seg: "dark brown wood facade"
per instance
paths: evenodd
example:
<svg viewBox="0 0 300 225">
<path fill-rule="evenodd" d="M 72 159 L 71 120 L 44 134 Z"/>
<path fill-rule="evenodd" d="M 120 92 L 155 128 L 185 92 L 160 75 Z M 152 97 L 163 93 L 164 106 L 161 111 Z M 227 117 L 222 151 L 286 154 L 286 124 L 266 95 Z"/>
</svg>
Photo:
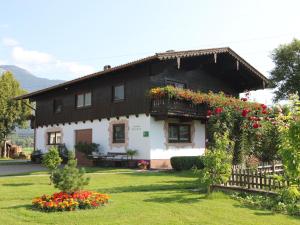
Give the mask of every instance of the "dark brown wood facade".
<svg viewBox="0 0 300 225">
<path fill-rule="evenodd" d="M 36 101 L 36 125 L 39 126 L 92 120 L 145 113 L 150 114 L 151 101 L 147 96 L 148 90 L 152 87 L 165 86 L 168 81 L 180 82 L 185 84 L 187 88 L 206 92 L 211 91 L 217 92 L 221 91 L 237 97 L 239 93 L 248 89 L 259 89 L 263 88 L 263 81 L 241 65 L 237 68 L 236 61 L 232 57 L 224 53 L 218 55 L 217 62 L 212 55 L 209 55 L 185 58 L 181 58 L 179 66 L 177 60 L 172 59 L 168 60 L 161 60 L 155 59 L 144 62 L 102 75 L 84 80 L 61 87 L 30 97 L 32 101 Z M 92 91 L 92 105 L 88 107 L 76 109 L 76 95 L 77 94 Z M 125 84 L 125 100 L 120 102 L 113 102 L 112 90 L 114 85 Z M 63 105 L 61 113 L 54 113 L 54 100 L 61 100 Z"/>
</svg>

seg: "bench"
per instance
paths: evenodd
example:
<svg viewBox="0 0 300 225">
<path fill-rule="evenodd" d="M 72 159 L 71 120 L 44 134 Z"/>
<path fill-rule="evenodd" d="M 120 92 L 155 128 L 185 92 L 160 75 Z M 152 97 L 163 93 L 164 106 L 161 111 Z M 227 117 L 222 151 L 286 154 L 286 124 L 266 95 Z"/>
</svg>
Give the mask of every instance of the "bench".
<svg viewBox="0 0 300 225">
<path fill-rule="evenodd" d="M 126 160 L 124 159 L 128 160 L 128 154 L 123 152 L 108 152 L 106 156 L 103 156 L 107 159 L 116 160 L 120 161 L 118 160 Z"/>
</svg>

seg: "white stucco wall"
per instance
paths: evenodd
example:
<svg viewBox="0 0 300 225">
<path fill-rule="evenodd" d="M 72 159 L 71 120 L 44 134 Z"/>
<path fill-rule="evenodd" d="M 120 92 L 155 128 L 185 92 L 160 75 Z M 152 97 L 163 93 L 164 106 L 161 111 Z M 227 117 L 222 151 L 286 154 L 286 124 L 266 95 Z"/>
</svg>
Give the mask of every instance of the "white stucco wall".
<svg viewBox="0 0 300 225">
<path fill-rule="evenodd" d="M 117 147 L 111 146 L 109 142 L 109 123 L 116 121 L 119 121 L 115 118 L 110 118 L 110 120 L 105 119 L 99 120 L 90 121 L 67 124 L 64 125 L 60 124 L 57 126 L 38 127 L 36 131 L 36 148 L 46 152 L 48 148 L 47 143 L 47 132 L 57 129 L 61 129 L 62 133 L 62 143 L 65 143 L 67 148 L 70 150 L 74 149 L 75 141 L 75 131 L 83 129 L 92 129 L 92 142 L 99 144 L 104 153 L 111 152 L 125 152 L 125 146 Z M 120 117 L 119 120 L 128 120 L 128 144 L 127 148 L 132 149 L 138 150 L 138 155 L 133 158 L 140 159 L 150 159 L 150 142 L 149 137 L 143 137 L 143 131 L 150 131 L 150 116 L 146 116 L 145 114 L 141 114 L 137 117 L 134 115 L 129 116 L 129 118 L 124 117 Z"/>
<path fill-rule="evenodd" d="M 138 154 L 134 159 L 144 159 L 148 160 L 153 159 L 169 159 L 173 156 L 190 156 L 203 155 L 205 148 L 205 125 L 200 123 L 200 121 L 193 121 L 195 131 L 193 141 L 194 145 L 180 146 L 166 146 L 166 136 L 164 128 L 165 121 L 156 121 L 153 117 L 140 114 L 137 118 L 134 114 L 128 117 L 130 118 L 122 117 L 119 118 L 120 121 L 128 120 L 128 143 L 127 148 L 138 150 Z M 111 145 L 109 137 L 109 124 L 118 121 L 116 117 L 109 120 L 106 119 L 90 121 L 67 124 L 64 125 L 60 124 L 57 126 L 38 127 L 36 131 L 36 148 L 46 152 L 48 148 L 47 143 L 47 133 L 57 129 L 61 129 L 62 135 L 62 143 L 65 143 L 68 149 L 70 150 L 74 149 L 75 141 L 75 131 L 83 129 L 92 129 L 92 142 L 100 144 L 100 147 L 104 153 L 111 152 L 125 152 L 126 147 L 123 146 L 119 147 L 115 147 Z M 143 131 L 149 131 L 149 137 L 143 137 Z"/>
<path fill-rule="evenodd" d="M 205 125 L 198 121 L 193 121 L 195 130 L 194 136 L 194 140 L 191 141 L 195 142 L 193 146 L 188 144 L 185 147 L 184 144 L 179 147 L 178 146 L 166 145 L 166 136 L 164 128 L 165 124 L 165 121 L 156 121 L 151 116 L 150 123 L 150 144 L 151 148 L 150 159 L 169 159 L 174 156 L 195 156 L 204 154 L 205 148 Z"/>
</svg>

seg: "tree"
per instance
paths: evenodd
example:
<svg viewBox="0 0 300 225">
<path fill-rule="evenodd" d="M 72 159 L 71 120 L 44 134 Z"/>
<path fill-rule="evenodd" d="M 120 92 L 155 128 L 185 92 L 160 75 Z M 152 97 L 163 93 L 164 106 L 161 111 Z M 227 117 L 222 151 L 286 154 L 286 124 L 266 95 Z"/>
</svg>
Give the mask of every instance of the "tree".
<svg viewBox="0 0 300 225">
<path fill-rule="evenodd" d="M 279 153 L 282 159 L 285 171 L 286 179 L 289 179 L 290 184 L 294 184 L 300 186 L 300 102 L 298 96 L 294 95 L 291 99 L 292 101 L 290 114 L 288 116 L 284 116 L 278 118 L 278 122 L 280 123 L 280 138 Z"/>
<path fill-rule="evenodd" d="M 226 183 L 231 175 L 231 167 L 233 146 L 234 144 L 229 138 L 228 132 L 226 132 L 222 135 L 215 133 L 214 137 L 215 145 L 209 149 L 205 154 L 203 161 L 204 165 L 204 169 L 200 170 L 200 182 L 206 185 L 207 189 L 207 193 L 210 194 L 211 190 L 211 185 L 218 184 Z"/>
<path fill-rule="evenodd" d="M 83 187 L 89 183 L 89 178 L 85 178 L 85 171 L 83 168 L 79 169 L 77 167 L 77 159 L 76 161 L 74 152 L 70 151 L 69 153 L 67 165 L 65 165 L 65 167 L 61 169 L 56 169 L 53 174 L 52 181 L 55 187 L 59 189 L 64 192 L 71 193 L 75 192 L 76 191 L 82 190 Z"/>
<path fill-rule="evenodd" d="M 60 164 L 61 164 L 62 160 L 59 155 L 59 153 L 57 147 L 53 147 L 49 148 L 48 152 L 44 155 L 42 163 L 43 163 L 43 165 L 49 169 L 51 174 L 50 177 L 50 185 L 52 180 L 54 171 L 57 169 Z"/>
<path fill-rule="evenodd" d="M 275 64 L 275 68 L 271 71 L 271 75 L 270 79 L 273 87 L 276 87 L 274 100 L 288 99 L 288 95 L 300 92 L 300 40 L 294 39 L 290 44 L 281 45 L 273 51 L 272 55 L 272 59 Z"/>
<path fill-rule="evenodd" d="M 6 146 L 5 142 L 8 135 L 12 133 L 16 127 L 26 127 L 27 123 L 26 123 L 31 113 L 30 107 L 23 103 L 26 102 L 29 106 L 29 100 L 23 100 L 25 102 L 20 101 L 17 101 L 12 98 L 26 93 L 26 91 L 21 88 L 17 80 L 13 76 L 10 72 L 5 72 L 0 77 L 0 143 L 4 143 L 3 151 L 1 151 L 1 157 L 6 157 L 9 155 L 6 151 Z"/>
</svg>

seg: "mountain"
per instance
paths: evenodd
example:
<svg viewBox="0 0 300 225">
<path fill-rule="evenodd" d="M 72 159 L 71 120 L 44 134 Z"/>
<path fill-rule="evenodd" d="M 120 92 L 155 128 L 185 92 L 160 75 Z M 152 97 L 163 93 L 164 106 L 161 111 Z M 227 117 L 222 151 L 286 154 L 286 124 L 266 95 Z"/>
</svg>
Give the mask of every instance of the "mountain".
<svg viewBox="0 0 300 225">
<path fill-rule="evenodd" d="M 30 92 L 45 88 L 64 82 L 63 80 L 52 80 L 45 78 L 41 78 L 36 76 L 32 74 L 28 71 L 19 67 L 12 65 L 0 65 L 0 74 L 6 71 L 10 71 L 19 82 L 22 88 Z"/>
<path fill-rule="evenodd" d="M 28 71 L 19 67 L 12 65 L 0 65 L 0 75 L 4 72 L 6 71 L 10 71 L 14 76 L 16 80 L 20 83 L 21 87 L 29 92 L 30 92 L 45 88 L 64 82 L 63 80 L 52 80 L 38 77 L 32 74 Z M 25 129 L 21 129 L 17 128 L 14 133 L 18 136 L 16 137 L 25 138 L 29 138 L 27 137 L 33 138 L 34 132 L 31 128 Z"/>
</svg>

